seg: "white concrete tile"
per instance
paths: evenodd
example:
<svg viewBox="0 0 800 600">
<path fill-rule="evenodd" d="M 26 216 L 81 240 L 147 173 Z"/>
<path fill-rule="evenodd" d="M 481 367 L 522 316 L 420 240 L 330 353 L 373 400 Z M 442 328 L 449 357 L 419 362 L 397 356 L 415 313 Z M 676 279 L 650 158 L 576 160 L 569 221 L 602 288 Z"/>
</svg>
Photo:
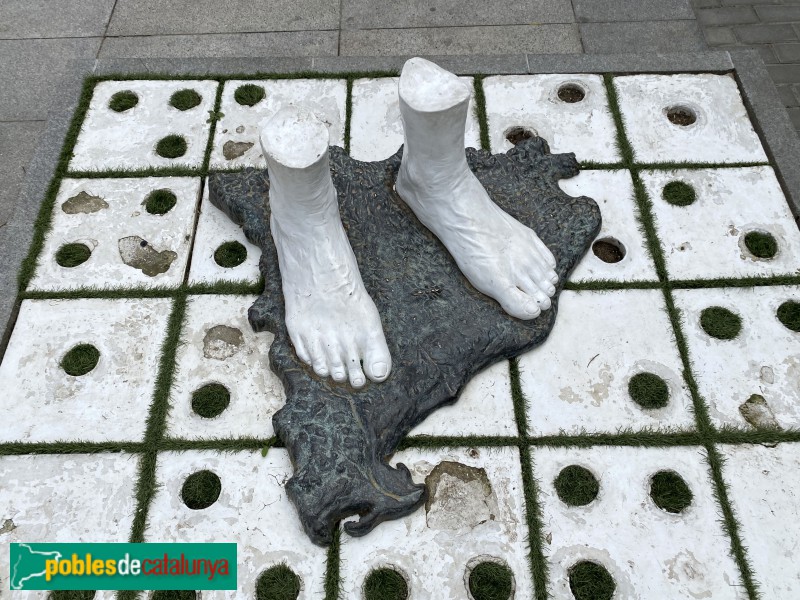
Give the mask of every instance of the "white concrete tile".
<svg viewBox="0 0 800 600">
<path fill-rule="evenodd" d="M 504 360 L 489 367 L 472 378 L 465 387 L 455 404 L 438 409 L 409 433 L 409 435 L 452 436 L 516 436 L 518 432 L 515 417 L 510 383 L 509 362 Z"/>
<path fill-rule="evenodd" d="M 307 108 L 328 125 L 331 145 L 344 146 L 345 109 L 346 97 L 346 81 L 341 79 L 296 79 L 292 80 L 253 80 L 243 81 L 233 80 L 225 82 L 222 94 L 221 111 L 224 116 L 217 123 L 210 164 L 212 168 L 233 168 L 247 166 L 266 167 L 259 140 L 260 131 L 268 119 L 284 106 L 299 105 Z M 265 97 L 252 107 L 238 104 L 234 97 L 236 90 L 245 83 L 260 86 L 265 90 Z"/>
<path fill-rule="evenodd" d="M 553 154 L 574 152 L 579 161 L 616 162 L 621 158 L 616 148 L 616 128 L 610 111 L 603 79 L 599 75 L 576 74 L 544 74 L 488 77 L 483 81 L 491 147 L 494 153 L 505 152 L 513 146 L 505 138 L 510 128 L 520 126 L 531 130 L 547 141 Z M 584 99 L 573 104 L 559 100 L 558 92 L 561 87 L 570 84 L 580 87 L 585 93 Z"/>
<path fill-rule="evenodd" d="M 161 350 L 172 305 L 171 299 L 131 299 L 27 300 L 23 302 L 0 369 L 0 384 L 6 391 L 0 398 L 0 411 L 5 425 L 0 430 L 0 441 L 48 442 L 61 441 L 142 441 L 149 408 L 152 401 Z M 63 356 L 77 344 L 92 344 L 100 351 L 100 358 L 95 369 L 79 377 L 69 375 L 59 366 Z"/>
<path fill-rule="evenodd" d="M 520 374 L 522 390 L 529 404 L 528 416 L 529 430 L 533 435 L 578 434 L 582 432 L 615 432 L 622 427 L 637 429 L 653 428 L 690 428 L 694 426 L 691 399 L 682 377 L 682 366 L 669 320 L 666 314 L 662 293 L 658 290 L 628 290 L 607 292 L 562 292 L 555 327 L 543 345 L 520 357 Z M 642 372 L 651 372 L 663 378 L 669 388 L 669 402 L 664 408 L 644 410 L 629 397 L 628 386 L 631 377 Z"/>
<path fill-rule="evenodd" d="M 609 263 L 602 261 L 591 248 L 569 277 L 573 281 L 607 280 L 620 281 L 656 281 L 658 278 L 641 231 L 630 172 L 623 170 L 614 171 L 588 170 L 571 179 L 563 179 L 559 181 L 560 188 L 572 197 L 587 196 L 595 200 L 600 208 L 602 220 L 601 230 L 596 239 L 620 244 L 624 250 L 624 256 L 619 262 Z"/>
<path fill-rule="evenodd" d="M 106 81 L 97 84 L 69 166 L 70 170 L 77 171 L 183 166 L 198 168 L 202 166 L 210 130 L 209 113 L 214 107 L 217 85 L 215 81 L 164 80 L 160 81 Z M 183 156 L 173 159 L 160 156 L 155 151 L 156 144 L 164 137 L 172 134 L 182 135 L 187 143 L 187 151 Z M 172 94 L 183 89 L 194 89 L 202 98 L 200 105 L 182 112 L 168 104 Z M 114 94 L 127 89 L 138 95 L 138 103 L 132 108 L 119 113 L 109 109 L 109 101 Z"/>
<path fill-rule="evenodd" d="M 3 522 L 0 537 L 0 581 L 4 594 L 9 593 L 15 598 L 45 599 L 50 592 L 8 592 L 10 585 L 10 567 L 9 563 L 10 543 L 119 543 L 128 541 L 135 512 L 134 490 L 137 477 L 138 458 L 129 454 L 74 454 L 70 455 L 32 455 L 0 457 L 0 479 L 3 483 L 3 491 L 0 497 L 0 518 Z M 114 598 L 114 592 L 98 592 L 95 598 L 101 600 Z"/>
<path fill-rule="evenodd" d="M 395 154 L 404 141 L 403 126 L 399 108 L 398 87 L 399 78 L 358 79 L 353 83 L 350 143 L 350 153 L 353 158 L 364 161 L 376 161 L 383 160 Z M 465 132 L 465 147 L 480 148 L 480 129 L 475 112 L 474 101 L 471 97 Z M 473 89 L 473 77 L 462 77 L 459 79 Z"/>
<path fill-rule="evenodd" d="M 716 505 L 703 449 L 687 447 L 669 448 L 596 447 L 592 448 L 533 448 L 533 471 L 540 484 L 543 513 L 544 553 L 550 565 L 550 591 L 553 598 L 573 598 L 569 588 L 568 569 L 578 562 L 586 560 L 600 564 L 608 570 L 616 584 L 615 598 L 630 600 L 648 600 L 658 598 L 711 598 L 744 600 L 748 596 L 740 582 L 739 571 L 729 553 L 730 544 L 719 522 L 720 508 Z M 552 483 L 563 468 L 574 464 L 587 468 L 599 480 L 600 490 L 596 500 L 583 506 L 571 507 L 560 500 Z M 681 513 L 668 513 L 657 506 L 650 497 L 650 477 L 662 470 L 674 471 L 683 478 L 693 494 L 692 503 Z"/>
<path fill-rule="evenodd" d="M 759 584 L 762 597 L 774 600 L 794 600 L 800 592 L 800 565 L 796 558 L 800 543 L 800 490 L 796 476 L 800 466 L 800 444 L 782 443 L 773 448 L 758 445 L 718 446 L 726 461 L 722 474 L 730 490 L 729 497 L 740 526 L 739 530 L 743 545 L 747 548 L 747 558 L 754 571 L 754 578 Z"/>
<path fill-rule="evenodd" d="M 104 288 L 153 287 L 179 287 L 183 281 L 192 241 L 194 221 L 200 189 L 200 178 L 152 177 L 113 179 L 63 179 L 53 211 L 53 226 L 46 238 L 36 273 L 29 287 L 33 290 L 61 290 L 92 286 Z M 62 267 L 56 261 L 56 254 L 61 246 L 80 242 L 92 251 L 90 259 L 75 267 Z M 143 205 L 151 192 L 162 189 L 171 190 L 177 198 L 175 206 L 163 215 L 149 214 Z M 147 263 L 132 261 L 127 252 L 126 238 L 136 238 L 131 243 L 141 245 L 143 239 L 152 251 L 146 258 L 151 264 L 162 261 L 156 253 L 173 253 L 163 266 L 148 273 Z M 94 212 L 74 212 L 75 198 L 89 209 Z"/>
<path fill-rule="evenodd" d="M 778 424 L 783 427 L 800 427 L 800 334 L 787 329 L 776 317 L 777 308 L 786 300 L 800 301 L 800 291 L 797 287 L 769 286 L 767 287 L 689 290 L 675 290 L 675 302 L 682 313 L 684 332 L 688 343 L 693 372 L 701 395 L 708 402 L 711 421 L 718 426 L 727 424 L 749 428 L 747 422 L 738 410 L 753 394 L 762 395 Z M 710 337 L 700 326 L 701 310 L 713 306 L 721 306 L 739 315 L 742 321 L 740 336 L 732 340 L 722 340 Z"/>
<path fill-rule="evenodd" d="M 248 241 L 241 227 L 232 222 L 223 212 L 209 202 L 208 183 L 206 183 L 200 207 L 200 213 L 196 230 L 188 281 L 189 284 L 212 283 L 223 281 L 238 281 L 257 282 L 260 277 L 258 266 L 262 250 Z M 238 241 L 247 249 L 247 256 L 243 263 L 234 267 L 222 267 L 214 260 L 214 254 L 220 245 L 230 241 Z"/>
<path fill-rule="evenodd" d="M 200 295 L 189 297 L 185 323 L 177 356 L 177 366 L 171 394 L 171 408 L 168 418 L 167 435 L 174 438 L 195 439 L 257 437 L 265 438 L 274 435 L 271 416 L 285 404 L 285 394 L 280 379 L 270 370 L 268 354 L 274 336 L 268 332 L 255 334 L 248 321 L 247 313 L 256 296 L 230 296 Z M 224 385 L 230 391 L 230 404 L 221 414 L 212 418 L 204 418 L 194 412 L 191 405 L 193 391 L 209 383 Z M 224 343 L 219 340 L 223 336 L 237 343 Z"/>
<path fill-rule="evenodd" d="M 300 600 L 322 598 L 326 564 L 326 549 L 314 545 L 303 531 L 294 507 L 288 499 L 283 486 L 293 472 L 286 450 L 271 449 L 265 458 L 258 452 L 219 453 L 211 451 L 192 451 L 160 454 L 157 465 L 157 479 L 159 487 L 150 508 L 145 536 L 145 542 L 236 542 L 238 546 L 238 582 L 236 591 L 203 591 L 203 600 L 227 598 L 254 598 L 257 577 L 268 568 L 285 562 L 301 579 Z M 181 490 L 184 482 L 190 474 L 209 469 L 221 479 L 221 493 L 216 502 L 205 509 L 190 510 L 181 499 Z"/>
<path fill-rule="evenodd" d="M 647 163 L 677 161 L 725 163 L 768 160 L 759 140 L 750 122 L 735 81 L 731 75 L 697 74 L 651 75 L 616 76 L 614 82 L 628 139 L 632 146 L 637 161 Z M 674 124 L 667 118 L 667 111 L 674 107 L 685 107 L 697 116 L 693 124 L 685 126 Z"/>
<path fill-rule="evenodd" d="M 459 464 L 442 466 L 436 494 L 432 495 L 429 505 L 402 519 L 384 522 L 366 537 L 356 538 L 343 534 L 341 547 L 343 599 L 362 599 L 362 586 L 368 574 L 376 568 L 393 567 L 407 578 L 410 598 L 428 598 L 433 590 L 439 600 L 460 600 L 467 597 L 467 568 L 474 566 L 474 560 L 490 557 L 505 563 L 513 572 L 516 588 L 515 598 L 534 598 L 528 558 L 525 507 L 518 450 L 514 448 L 408 450 L 396 454 L 391 464 L 401 462 L 407 466 L 416 482 L 422 483 L 435 467 L 446 461 Z"/>
<path fill-rule="evenodd" d="M 706 170 L 642 171 L 642 179 L 652 201 L 659 236 L 664 250 L 668 271 L 672 279 L 764 276 L 800 273 L 800 233 L 772 168 L 767 167 Z M 770 259 L 757 258 L 745 246 L 745 235 L 753 231 L 767 232 L 773 235 L 778 245 L 778 254 Z M 685 182 L 695 189 L 696 201 L 688 206 L 674 206 L 663 199 L 663 187 L 673 181 Z"/>
</svg>

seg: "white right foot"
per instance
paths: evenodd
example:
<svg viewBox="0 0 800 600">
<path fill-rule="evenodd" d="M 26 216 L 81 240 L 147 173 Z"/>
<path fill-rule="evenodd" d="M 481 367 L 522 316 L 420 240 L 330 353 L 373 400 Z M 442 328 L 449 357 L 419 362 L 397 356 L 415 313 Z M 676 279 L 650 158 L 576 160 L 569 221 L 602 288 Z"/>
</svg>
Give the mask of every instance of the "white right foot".
<svg viewBox="0 0 800 600">
<path fill-rule="evenodd" d="M 378 311 L 363 284 L 357 263 L 340 219 L 336 191 L 331 180 L 328 161 L 328 131 L 324 124 L 307 110 L 289 106 L 275 114 L 261 132 L 261 144 L 267 161 L 270 181 L 271 231 L 277 250 L 285 302 L 287 329 L 298 356 L 321 377 L 331 376 L 337 382 L 349 381 L 356 388 L 365 385 L 365 375 L 375 382 L 385 381 L 391 369 L 391 358 L 385 339 Z"/>
</svg>

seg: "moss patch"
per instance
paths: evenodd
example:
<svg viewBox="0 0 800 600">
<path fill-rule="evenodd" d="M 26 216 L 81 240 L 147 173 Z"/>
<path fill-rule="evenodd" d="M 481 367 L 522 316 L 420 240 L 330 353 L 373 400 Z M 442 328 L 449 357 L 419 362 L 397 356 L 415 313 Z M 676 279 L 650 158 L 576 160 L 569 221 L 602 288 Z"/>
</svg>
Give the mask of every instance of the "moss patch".
<svg viewBox="0 0 800 600">
<path fill-rule="evenodd" d="M 256 584 L 256 600 L 294 600 L 299 596 L 301 585 L 301 580 L 286 564 L 281 564 L 270 568 L 263 572 L 259 577 Z"/>
<path fill-rule="evenodd" d="M 222 244 L 217 248 L 214 254 L 214 261 L 220 266 L 226 268 L 233 268 L 243 263 L 247 256 L 247 250 L 239 241 L 230 241 Z"/>
<path fill-rule="evenodd" d="M 643 408 L 648 409 L 664 408 L 667 404 L 669 399 L 669 389 L 664 379 L 657 375 L 647 372 L 643 372 L 633 376 L 629 382 L 628 387 L 628 391 L 633 401 Z"/>
<path fill-rule="evenodd" d="M 201 103 L 202 99 L 201 95 L 193 89 L 185 89 L 174 92 L 171 97 L 169 103 L 171 106 L 179 110 L 184 111 L 189 110 L 197 106 Z"/>
<path fill-rule="evenodd" d="M 572 506 L 583 506 L 593 501 L 597 496 L 599 492 L 599 484 L 597 480 L 591 472 L 583 467 L 576 465 L 571 465 L 561 470 L 553 484 L 560 499 L 566 504 Z"/>
<path fill-rule="evenodd" d="M 116 112 L 123 112 L 132 108 L 138 104 L 138 96 L 131 91 L 126 90 L 115 93 L 111 98 L 109 102 L 109 108 Z"/>
<path fill-rule="evenodd" d="M 96 591 L 74 590 L 61 590 L 57 591 L 51 591 L 48 596 L 48 600 L 91 600 L 96 596 Z"/>
<path fill-rule="evenodd" d="M 161 215 L 165 214 L 175 206 L 177 202 L 177 197 L 173 192 L 167 189 L 159 189 L 150 193 L 145 200 L 144 204 L 148 213 L 157 215 Z"/>
<path fill-rule="evenodd" d="M 191 402 L 193 411 L 200 416 L 206 418 L 214 418 L 223 412 L 228 406 L 230 402 L 230 394 L 228 389 L 223 385 L 216 383 L 212 383 L 203 386 L 193 392 Z"/>
<path fill-rule="evenodd" d="M 777 242 L 772 234 L 760 231 L 751 231 L 745 235 L 744 242 L 748 250 L 756 257 L 764 259 L 771 259 L 777 254 L 778 248 Z"/>
<path fill-rule="evenodd" d="M 670 204 L 677 206 L 688 206 L 692 204 L 696 201 L 696 193 L 694 187 L 682 181 L 672 181 L 664 186 L 662 193 L 663 199 Z"/>
<path fill-rule="evenodd" d="M 581 561 L 572 566 L 568 571 L 569 585 L 575 600 L 610 600 L 613 596 L 616 586 L 615 582 L 606 568 L 599 564 L 589 561 Z"/>
<path fill-rule="evenodd" d="M 62 359 L 60 363 L 61 368 L 69 375 L 74 376 L 81 376 L 87 374 L 95 368 L 100 358 L 100 353 L 98 349 L 90 344 L 79 344 L 68 351 Z"/>
<path fill-rule="evenodd" d="M 740 333 L 742 324 L 741 319 L 738 315 L 725 308 L 716 306 L 704 309 L 701 314 L 700 323 L 701 327 L 709 336 L 723 340 L 730 340 L 736 338 Z"/>
<path fill-rule="evenodd" d="M 183 136 L 173 134 L 162 138 L 156 145 L 156 153 L 161 157 L 173 159 L 183 156 L 187 150 L 187 142 Z"/>
<path fill-rule="evenodd" d="M 495 562 L 487 561 L 478 564 L 471 570 L 468 581 L 469 589 L 475 600 L 508 600 L 513 590 L 513 574 L 507 566 Z"/>
<path fill-rule="evenodd" d="M 691 504 L 693 498 L 693 494 L 683 479 L 678 474 L 673 471 L 661 471 L 652 476 L 651 483 L 650 496 L 654 503 L 661 509 L 671 513 L 680 513 Z"/>
<path fill-rule="evenodd" d="M 777 311 L 777 317 L 782 324 L 789 329 L 796 332 L 800 332 L 800 302 L 792 301 L 786 301 L 780 305 Z"/>
<path fill-rule="evenodd" d="M 194 473 L 187 478 L 182 486 L 181 495 L 182 499 L 187 507 L 193 510 L 199 510 L 207 508 L 216 502 L 221 492 L 221 482 L 218 476 L 214 473 L 208 470 L 203 470 Z"/>
<path fill-rule="evenodd" d="M 364 589 L 365 600 L 406 600 L 408 597 L 408 587 L 405 578 L 395 570 L 390 568 L 382 568 L 371 571 L 365 580 Z"/>
<path fill-rule="evenodd" d="M 55 254 L 55 259 L 58 265 L 68 268 L 73 268 L 87 261 L 91 255 L 91 249 L 84 244 L 78 243 L 72 243 L 61 246 Z"/>
<path fill-rule="evenodd" d="M 234 98 L 238 104 L 246 106 L 253 106 L 262 100 L 265 96 L 265 91 L 263 87 L 253 84 L 246 84 L 237 88 L 234 94 Z"/>
<path fill-rule="evenodd" d="M 153 593 L 151 600 L 196 600 L 197 596 L 196 592 L 192 590 L 158 590 Z"/>
</svg>

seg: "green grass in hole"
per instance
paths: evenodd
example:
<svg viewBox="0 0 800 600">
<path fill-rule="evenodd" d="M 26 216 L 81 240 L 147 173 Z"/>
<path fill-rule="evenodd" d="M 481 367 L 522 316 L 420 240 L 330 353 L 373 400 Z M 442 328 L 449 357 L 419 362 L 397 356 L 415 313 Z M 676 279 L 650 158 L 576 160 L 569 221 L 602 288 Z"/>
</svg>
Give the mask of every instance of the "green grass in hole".
<svg viewBox="0 0 800 600">
<path fill-rule="evenodd" d="M 746 234 L 744 239 L 745 245 L 750 252 L 756 257 L 764 259 L 771 259 L 777 254 L 778 248 L 777 242 L 771 233 L 759 231 L 751 231 Z"/>
<path fill-rule="evenodd" d="M 156 153 L 161 157 L 173 159 L 183 156 L 187 150 L 187 142 L 183 136 L 173 134 L 163 138 L 156 144 Z"/>
<path fill-rule="evenodd" d="M 672 181 L 664 186 L 662 193 L 663 199 L 669 203 L 676 206 L 688 206 L 695 202 L 696 196 L 694 187 L 682 181 Z"/>
<path fill-rule="evenodd" d="M 111 98 L 109 102 L 109 108 L 116 112 L 123 112 L 137 105 L 138 101 L 138 96 L 132 92 L 127 90 L 115 93 Z"/>
<path fill-rule="evenodd" d="M 187 89 L 189 88 L 177 91 L 170 97 L 169 103 L 171 106 L 179 110 L 184 111 L 191 109 L 197 106 L 201 103 L 202 99 L 201 95 L 193 89 Z"/>
<path fill-rule="evenodd" d="M 629 382 L 628 391 L 633 401 L 643 408 L 648 409 L 664 408 L 667 404 L 669 399 L 669 390 L 667 385 L 663 378 L 655 374 L 647 372 L 642 372 L 633 376 Z"/>
<path fill-rule="evenodd" d="M 152 192 L 148 195 L 145 201 L 145 207 L 148 213 L 152 214 L 161 215 L 165 214 L 174 207 L 177 201 L 176 195 L 171 191 L 167 189 L 160 189 Z"/>
<path fill-rule="evenodd" d="M 660 471 L 652 477 L 651 482 L 650 496 L 654 503 L 660 508 L 671 513 L 680 513 L 691 504 L 693 498 L 693 494 L 683 479 L 676 473 L 672 471 Z"/>
<path fill-rule="evenodd" d="M 203 470 L 191 474 L 185 481 L 182 487 L 181 494 L 182 499 L 187 507 L 193 510 L 198 510 L 207 508 L 216 502 L 221 492 L 221 482 L 218 476 L 214 473 L 208 470 Z"/>
<path fill-rule="evenodd" d="M 298 575 L 293 572 L 286 564 L 281 564 L 272 567 L 263 572 L 258 578 L 256 585 L 256 600 L 295 600 L 299 595 L 301 585 L 301 581 Z"/>
<path fill-rule="evenodd" d="M 591 472 L 583 467 L 576 465 L 570 465 L 563 469 L 555 479 L 553 484 L 560 499 L 569 506 L 583 506 L 593 501 L 599 493 L 599 484 L 597 480 Z"/>
<path fill-rule="evenodd" d="M 245 84 L 237 88 L 234 94 L 234 99 L 241 105 L 252 107 L 259 102 L 265 97 L 265 91 L 263 87 L 253 84 Z"/>
<path fill-rule="evenodd" d="M 90 344 L 79 344 L 68 351 L 61 361 L 60 366 L 68 375 L 75 376 L 81 376 L 87 374 L 95 368 L 100 358 L 100 353 L 98 349 Z"/>
<path fill-rule="evenodd" d="M 196 600 L 197 596 L 196 592 L 192 590 L 156 590 L 153 594 L 151 600 Z"/>
<path fill-rule="evenodd" d="M 95 596 L 97 591 L 91 590 L 92 591 L 82 590 L 60 590 L 56 591 L 51 591 L 48 596 L 48 600 L 92 600 Z"/>
<path fill-rule="evenodd" d="M 725 308 L 716 306 L 704 309 L 701 313 L 700 324 L 703 330 L 710 336 L 718 339 L 729 340 L 736 338 L 741 330 L 741 318 L 736 314 Z"/>
<path fill-rule="evenodd" d="M 486 561 L 478 564 L 471 570 L 468 581 L 469 589 L 475 600 L 508 600 L 513 590 L 513 574 L 507 566 L 494 562 Z"/>
<path fill-rule="evenodd" d="M 84 244 L 78 243 L 72 243 L 61 246 L 55 255 L 56 262 L 61 266 L 67 268 L 73 268 L 87 261 L 91 255 L 91 249 Z"/>
<path fill-rule="evenodd" d="M 214 254 L 214 261 L 220 266 L 226 268 L 233 268 L 243 263 L 247 256 L 247 250 L 239 241 L 230 241 L 222 244 L 217 248 Z"/>
<path fill-rule="evenodd" d="M 572 566 L 568 571 L 569 585 L 575 600 L 609 600 L 613 597 L 616 586 L 614 580 L 606 568 L 599 564 L 589 561 L 581 561 Z"/>
<path fill-rule="evenodd" d="M 793 331 L 800 332 L 800 302 L 793 301 L 789 300 L 781 304 L 777 311 L 777 317 L 784 326 Z"/>
<path fill-rule="evenodd" d="M 212 383 L 203 386 L 194 391 L 192 395 L 191 405 L 194 412 L 204 418 L 212 418 L 218 416 L 226 409 L 230 402 L 230 394 L 228 389 L 223 385 L 216 383 Z"/>
<path fill-rule="evenodd" d="M 369 573 L 365 581 L 364 588 L 365 600 L 406 600 L 408 597 L 408 587 L 405 578 L 395 570 L 390 568 L 380 568 Z"/>
</svg>

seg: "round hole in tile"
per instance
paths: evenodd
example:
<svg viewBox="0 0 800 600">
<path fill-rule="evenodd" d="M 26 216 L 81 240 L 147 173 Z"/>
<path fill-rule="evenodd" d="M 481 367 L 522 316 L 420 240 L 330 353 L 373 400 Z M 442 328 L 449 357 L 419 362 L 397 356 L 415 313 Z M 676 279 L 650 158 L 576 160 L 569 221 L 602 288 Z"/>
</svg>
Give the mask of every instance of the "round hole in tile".
<svg viewBox="0 0 800 600">
<path fill-rule="evenodd" d="M 582 101 L 585 97 L 586 93 L 583 87 L 575 83 L 567 83 L 560 86 L 557 92 L 557 96 L 562 102 L 569 103 L 577 103 Z"/>
<path fill-rule="evenodd" d="M 301 588 L 301 578 L 285 564 L 279 564 L 267 569 L 259 575 L 256 584 L 256 600 L 295 600 L 299 596 Z"/>
<path fill-rule="evenodd" d="M 595 500 L 599 492 L 599 483 L 595 476 L 587 469 L 578 465 L 570 465 L 561 470 L 553 482 L 553 485 L 559 498 L 566 504 L 570 506 L 584 506 Z"/>
<path fill-rule="evenodd" d="M 185 138 L 180 135 L 172 134 L 165 137 L 158 141 L 155 148 L 156 153 L 160 156 L 171 159 L 177 158 L 183 156 L 186 152 L 188 147 Z"/>
<path fill-rule="evenodd" d="M 778 251 L 778 245 L 776 239 L 771 233 L 765 231 L 756 230 L 745 233 L 744 240 L 745 248 L 754 256 L 761 259 L 770 259 L 774 258 Z"/>
<path fill-rule="evenodd" d="M 132 108 L 138 104 L 138 97 L 134 92 L 127 90 L 113 94 L 108 105 L 110 109 L 116 112 L 124 112 Z"/>
<path fill-rule="evenodd" d="M 234 94 L 234 99 L 238 104 L 251 107 L 261 101 L 265 96 L 265 91 L 263 87 L 253 84 L 244 84 L 237 88 Z"/>
<path fill-rule="evenodd" d="M 650 496 L 653 501 L 658 507 L 667 512 L 675 514 L 683 512 L 691 503 L 693 499 L 693 495 L 687 484 L 679 474 L 670 470 L 662 470 L 653 475 L 650 482 Z"/>
<path fill-rule="evenodd" d="M 163 215 L 170 211 L 177 203 L 177 197 L 171 190 L 165 189 L 159 189 L 152 192 L 148 195 L 143 203 L 147 212 L 154 215 Z"/>
<path fill-rule="evenodd" d="M 200 387 L 192 393 L 191 404 L 193 411 L 200 416 L 204 418 L 214 418 L 221 414 L 230 404 L 230 392 L 226 387 L 218 383 L 210 383 Z"/>
<path fill-rule="evenodd" d="M 55 255 L 56 264 L 66 268 L 72 268 L 80 265 L 87 261 L 91 255 L 91 250 L 87 245 L 80 243 L 70 243 L 64 245 L 59 248 Z"/>
<path fill-rule="evenodd" d="M 697 115 L 695 111 L 687 106 L 683 105 L 677 105 L 666 108 L 666 117 L 671 123 L 678 126 L 685 127 L 694 124 L 697 119 Z"/>
<path fill-rule="evenodd" d="M 505 139 L 513 145 L 515 146 L 525 140 L 534 138 L 537 134 L 534 130 L 520 126 L 513 126 L 505 131 Z"/>
<path fill-rule="evenodd" d="M 153 592 L 150 600 L 197 600 L 199 595 L 195 590 L 157 590 Z"/>
<path fill-rule="evenodd" d="M 605 263 L 618 263 L 626 256 L 626 248 L 618 239 L 611 237 L 605 237 L 594 242 L 592 246 L 592 250 L 595 256 Z"/>
<path fill-rule="evenodd" d="M 407 600 L 409 594 L 408 587 L 408 583 L 403 573 L 394 567 L 383 567 L 372 570 L 366 577 L 363 588 L 364 600 Z"/>
<path fill-rule="evenodd" d="M 706 308 L 701 312 L 700 323 L 701 327 L 709 336 L 723 340 L 731 340 L 737 337 L 741 330 L 742 324 L 741 317 L 735 313 L 723 307 L 715 306 Z"/>
<path fill-rule="evenodd" d="M 192 510 L 199 510 L 207 508 L 216 502 L 221 492 L 221 482 L 219 477 L 211 471 L 207 470 L 202 470 L 189 475 L 184 482 L 181 491 L 181 497 L 185 505 Z"/>
<path fill-rule="evenodd" d="M 795 332 L 800 332 L 800 302 L 790 300 L 782 303 L 777 310 L 777 317 L 782 324 L 789 329 Z"/>
<path fill-rule="evenodd" d="M 245 260 L 247 256 L 247 250 L 244 245 L 237 241 L 229 241 L 220 245 L 214 252 L 214 259 L 217 264 L 224 268 L 232 268 L 242 264 Z"/>
<path fill-rule="evenodd" d="M 94 345 L 82 343 L 75 346 L 66 353 L 60 361 L 61 368 L 69 375 L 77 377 L 82 376 L 92 371 L 98 363 L 100 356 L 99 350 Z"/>
<path fill-rule="evenodd" d="M 202 96 L 196 91 L 192 89 L 182 89 L 172 94 L 169 101 L 169 105 L 181 111 L 189 110 L 199 105 L 202 100 Z"/>
<path fill-rule="evenodd" d="M 574 564 L 568 570 L 569 587 L 575 600 L 611 600 L 617 586 L 613 578 L 606 568 L 597 562 L 583 560 Z"/>
<path fill-rule="evenodd" d="M 661 377 L 653 373 L 647 372 L 642 372 L 633 376 L 630 380 L 628 386 L 628 391 L 632 400 L 642 408 L 647 409 L 656 409 L 665 407 L 669 399 L 669 389 L 665 380 Z"/>
<path fill-rule="evenodd" d="M 474 600 L 507 600 L 512 597 L 514 589 L 514 575 L 510 568 L 504 563 L 493 560 L 484 560 L 471 567 L 467 580 L 469 592 Z"/>
<path fill-rule="evenodd" d="M 682 181 L 672 181 L 665 185 L 662 191 L 662 198 L 667 202 L 675 206 L 688 206 L 692 204 L 696 201 L 696 193 L 694 187 Z"/>
</svg>

